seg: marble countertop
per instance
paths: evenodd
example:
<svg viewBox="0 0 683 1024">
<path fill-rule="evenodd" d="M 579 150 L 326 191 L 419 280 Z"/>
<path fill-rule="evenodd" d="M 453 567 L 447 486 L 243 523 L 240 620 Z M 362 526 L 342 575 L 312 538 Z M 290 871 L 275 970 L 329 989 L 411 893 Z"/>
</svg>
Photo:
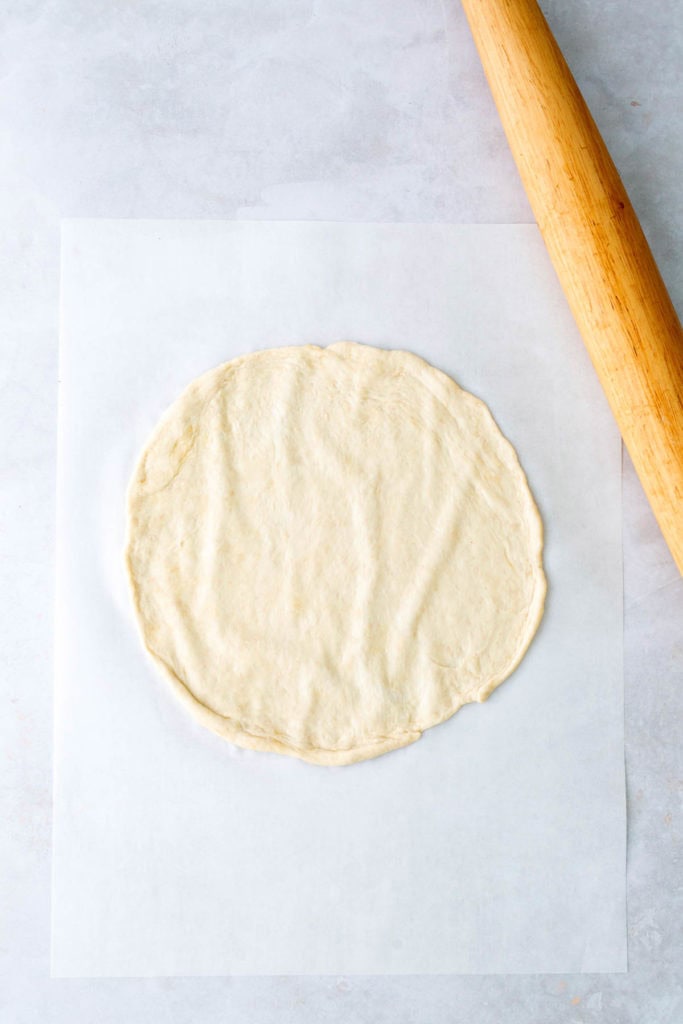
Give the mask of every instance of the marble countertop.
<svg viewBox="0 0 683 1024">
<path fill-rule="evenodd" d="M 328 0 L 138 0 L 15 0 L 4 6 L 0 36 L 4 85 L 0 107 L 0 211 L 3 219 L 0 303 L 3 444 L 0 473 L 0 553 L 4 714 L 0 718 L 2 828 L 0 842 L 0 1022 L 23 1024 L 238 1022 L 390 1022 L 394 1024 L 591 1024 L 679 1024 L 683 1017 L 683 901 L 680 880 L 683 780 L 680 727 L 683 716 L 683 584 L 664 545 L 627 457 L 624 461 L 624 497 L 626 752 L 629 825 L 629 971 L 627 975 L 51 980 L 49 974 L 53 554 L 60 217 L 84 216 L 525 222 L 532 218 L 457 2 Z M 624 178 L 677 306 L 683 309 L 682 99 L 683 29 L 677 0 L 645 5 L 637 0 L 544 0 L 544 9 Z"/>
</svg>

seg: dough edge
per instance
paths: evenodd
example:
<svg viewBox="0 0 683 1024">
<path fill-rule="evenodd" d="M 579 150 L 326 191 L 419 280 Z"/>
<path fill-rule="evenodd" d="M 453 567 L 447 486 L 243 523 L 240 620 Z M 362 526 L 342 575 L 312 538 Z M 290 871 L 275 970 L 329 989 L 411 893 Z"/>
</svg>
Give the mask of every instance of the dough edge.
<svg viewBox="0 0 683 1024">
<path fill-rule="evenodd" d="M 326 346 L 310 344 L 261 349 L 242 355 L 210 369 L 193 380 L 165 410 L 147 439 L 137 460 L 127 491 L 124 556 L 128 586 L 135 612 L 137 631 L 150 658 L 170 683 L 174 691 L 199 724 L 242 749 L 287 755 L 320 766 L 347 766 L 409 745 L 420 739 L 424 731 L 448 720 L 468 703 L 483 703 L 519 666 L 533 639 L 543 616 L 547 585 L 542 559 L 544 544 L 543 523 L 516 451 L 499 427 L 485 402 L 463 388 L 452 378 L 419 356 L 405 350 L 387 349 L 350 341 L 339 341 Z M 238 721 L 218 713 L 197 699 L 186 684 L 150 646 L 144 631 L 144 622 L 131 563 L 131 521 L 136 489 L 149 451 L 173 418 L 177 405 L 191 398 L 196 403 L 210 401 L 215 381 L 244 362 L 274 353 L 282 357 L 302 350 L 319 353 L 330 352 L 353 360 L 356 356 L 379 358 L 391 357 L 397 367 L 415 378 L 449 410 L 454 395 L 477 405 L 479 414 L 490 420 L 500 440 L 501 450 L 523 478 L 528 498 L 527 508 L 530 513 L 530 532 L 536 533 L 537 543 L 533 571 L 535 576 L 533 597 L 518 647 L 507 666 L 495 676 L 481 685 L 475 695 L 452 705 L 437 719 L 398 734 L 377 738 L 375 742 L 347 748 L 334 749 L 298 747 L 288 742 L 287 738 L 251 732 Z"/>
</svg>

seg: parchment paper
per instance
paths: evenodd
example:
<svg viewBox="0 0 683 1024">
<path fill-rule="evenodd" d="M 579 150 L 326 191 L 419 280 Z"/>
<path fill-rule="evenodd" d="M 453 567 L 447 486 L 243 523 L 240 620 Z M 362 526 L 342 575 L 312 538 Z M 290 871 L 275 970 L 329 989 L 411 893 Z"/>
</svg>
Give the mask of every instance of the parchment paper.
<svg viewBox="0 0 683 1024">
<path fill-rule="evenodd" d="M 53 922 L 53 973 L 60 976 L 325 973 L 608 972 L 625 970 L 625 822 L 622 696 L 622 626 L 619 437 L 534 226 L 70 221 L 63 224 L 60 401 Z M 123 573 L 124 495 L 135 457 L 160 414 L 195 375 L 255 347 L 342 339 L 412 349 L 485 400 L 517 450 L 544 518 L 549 592 L 545 620 L 520 669 L 483 705 L 471 705 L 406 749 L 351 767 L 327 770 L 278 756 L 240 751 L 196 725 L 147 661 L 135 629 Z"/>
</svg>

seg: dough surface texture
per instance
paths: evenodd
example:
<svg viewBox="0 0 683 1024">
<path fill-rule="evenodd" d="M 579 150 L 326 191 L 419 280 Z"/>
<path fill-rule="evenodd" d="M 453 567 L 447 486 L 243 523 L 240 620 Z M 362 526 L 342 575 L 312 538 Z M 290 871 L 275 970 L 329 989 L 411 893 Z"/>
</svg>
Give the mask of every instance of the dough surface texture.
<svg viewBox="0 0 683 1024">
<path fill-rule="evenodd" d="M 144 644 L 177 692 L 203 724 L 239 746 L 291 755 L 321 765 L 346 765 L 409 744 L 470 701 L 484 701 L 520 662 L 542 618 L 545 591 L 541 520 L 516 454 L 481 401 L 415 355 L 344 342 L 322 348 L 310 345 L 262 351 L 235 359 L 197 378 L 164 414 L 144 449 L 129 487 L 126 559 L 135 610 Z"/>
</svg>

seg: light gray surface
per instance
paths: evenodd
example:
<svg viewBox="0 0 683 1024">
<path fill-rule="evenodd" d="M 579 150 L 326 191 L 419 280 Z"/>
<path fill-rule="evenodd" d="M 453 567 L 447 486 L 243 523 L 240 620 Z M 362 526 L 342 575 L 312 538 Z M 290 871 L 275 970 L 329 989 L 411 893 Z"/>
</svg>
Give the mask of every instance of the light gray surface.
<svg viewBox="0 0 683 1024">
<path fill-rule="evenodd" d="M 447 4 L 450 61 L 439 0 L 318 0 L 173 0 L 132 4 L 108 0 L 9 0 L 2 8 L 0 126 L 2 453 L 0 541 L 3 686 L 0 863 L 0 1022 L 164 1022 L 409 1022 L 677 1024 L 683 1019 L 681 870 L 681 714 L 683 710 L 683 588 L 627 461 L 625 468 L 626 724 L 629 803 L 629 975 L 622 976 L 49 981 L 48 973 L 50 857 L 51 679 L 59 216 L 250 216 L 404 220 L 525 221 L 531 217 L 456 2 Z M 683 235 L 681 111 L 683 30 L 678 0 L 645 5 L 639 0 L 555 0 L 542 4 L 615 157 L 680 311 Z"/>
</svg>

